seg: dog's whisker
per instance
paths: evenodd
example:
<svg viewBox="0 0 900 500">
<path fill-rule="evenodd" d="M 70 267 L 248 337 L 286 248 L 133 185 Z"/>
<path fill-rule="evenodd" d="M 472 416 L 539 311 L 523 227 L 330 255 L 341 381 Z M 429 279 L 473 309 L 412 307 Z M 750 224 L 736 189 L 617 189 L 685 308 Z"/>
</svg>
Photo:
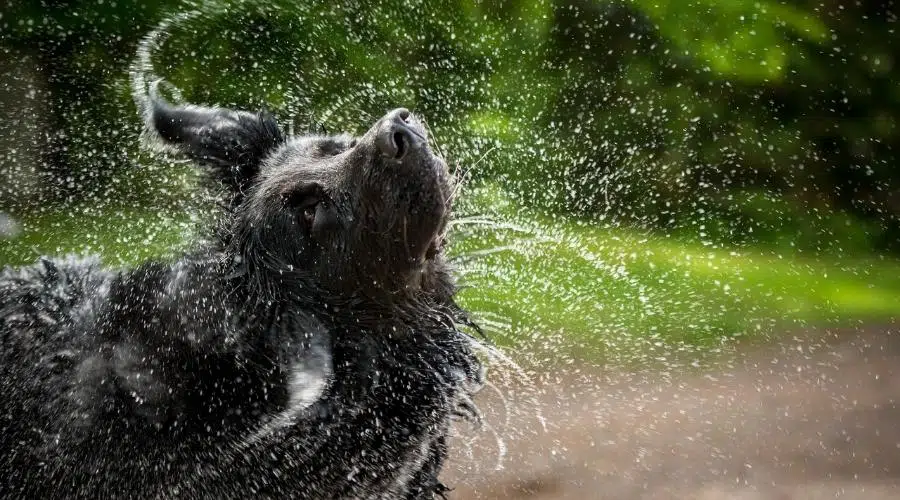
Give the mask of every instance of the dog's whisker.
<svg viewBox="0 0 900 500">
<path fill-rule="evenodd" d="M 461 174 L 460 173 L 459 179 L 455 184 L 453 189 L 445 202 L 449 202 L 457 197 L 459 192 L 464 184 L 471 178 L 471 173 L 485 160 L 488 155 L 498 148 L 494 146 L 481 155 L 481 156 L 478 160 Z M 457 166 L 457 173 L 461 169 Z"/>
<path fill-rule="evenodd" d="M 434 146 L 434 148 L 438 155 L 442 160 L 446 160 L 446 157 L 443 152 L 438 141 L 437 135 L 434 132 L 429 123 L 426 119 L 422 118 L 421 119 L 422 122 L 429 134 L 428 134 Z"/>
</svg>

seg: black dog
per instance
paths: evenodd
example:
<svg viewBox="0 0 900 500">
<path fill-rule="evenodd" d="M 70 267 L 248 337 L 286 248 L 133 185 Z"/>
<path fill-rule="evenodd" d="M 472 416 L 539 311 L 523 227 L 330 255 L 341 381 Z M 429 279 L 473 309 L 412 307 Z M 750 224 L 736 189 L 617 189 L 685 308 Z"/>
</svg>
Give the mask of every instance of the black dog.
<svg viewBox="0 0 900 500">
<path fill-rule="evenodd" d="M 442 252 L 452 190 L 446 164 L 431 152 L 423 125 L 404 108 L 391 111 L 360 138 L 312 136 L 285 137 L 271 117 L 264 114 L 168 104 L 153 92 L 147 102 L 148 127 L 165 143 L 198 163 L 228 189 L 227 207 L 213 239 L 174 262 L 149 262 L 129 271 L 106 270 L 93 259 L 42 259 L 32 267 L 3 270 L 0 282 L 0 496 L 30 498 L 430 498 L 447 490 L 438 482 L 452 419 L 475 413 L 470 397 L 482 384 L 482 368 L 473 352 L 474 340 L 458 328 L 468 321 L 453 299 L 455 287 Z"/>
</svg>

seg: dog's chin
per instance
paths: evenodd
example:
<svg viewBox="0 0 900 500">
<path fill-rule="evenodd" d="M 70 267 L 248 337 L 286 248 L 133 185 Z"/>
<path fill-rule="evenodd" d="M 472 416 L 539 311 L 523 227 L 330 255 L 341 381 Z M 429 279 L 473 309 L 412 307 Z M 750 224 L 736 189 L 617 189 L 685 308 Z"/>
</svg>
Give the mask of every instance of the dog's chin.
<svg viewBox="0 0 900 500">
<path fill-rule="evenodd" d="M 426 207 L 420 206 L 409 219 L 414 228 L 407 228 L 406 241 L 408 255 L 415 266 L 422 266 L 426 261 L 435 259 L 442 251 L 444 246 L 446 228 L 449 208 L 435 195 L 435 202 Z"/>
</svg>

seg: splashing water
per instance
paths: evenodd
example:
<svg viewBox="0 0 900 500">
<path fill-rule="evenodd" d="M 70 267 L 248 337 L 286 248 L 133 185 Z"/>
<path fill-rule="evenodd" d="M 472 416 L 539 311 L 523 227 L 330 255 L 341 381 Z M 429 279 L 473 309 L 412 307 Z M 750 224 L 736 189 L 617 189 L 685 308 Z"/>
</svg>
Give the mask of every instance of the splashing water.
<svg viewBox="0 0 900 500">
<path fill-rule="evenodd" d="M 853 45 L 852 29 L 776 2 L 736 2 L 732 12 L 701 1 L 700 13 L 672 4 L 666 10 L 652 2 L 596 3 L 511 2 L 507 7 L 472 4 L 450 12 L 433 5 L 377 2 L 368 7 L 274 2 L 203 1 L 183 3 L 140 40 L 132 67 L 106 68 L 114 76 L 102 94 L 127 114 L 128 128 L 78 119 L 92 114 L 67 107 L 53 127 L 68 126 L 71 170 L 60 176 L 0 138 L 5 171 L 20 173 L 1 192 L 0 262 L 30 262 L 38 253 L 99 253 L 117 266 L 179 251 L 206 219 L 209 200 L 191 195 L 195 176 L 183 165 L 144 156 L 136 147 L 142 126 L 127 103 L 161 77 L 174 100 L 252 109 L 266 106 L 291 130 L 356 132 L 389 109 L 404 105 L 427 118 L 435 149 L 454 168 L 457 179 L 450 251 L 461 279 L 460 301 L 497 346 L 477 344 L 489 369 L 489 382 L 481 394 L 483 431 L 461 427 L 449 473 L 463 485 L 459 495 L 485 498 L 569 491 L 581 481 L 620 499 L 674 490 L 673 496 L 779 495 L 795 493 L 791 474 L 767 462 L 803 469 L 825 491 L 868 487 L 871 495 L 896 493 L 893 408 L 891 356 L 900 300 L 900 262 L 871 242 L 896 240 L 891 168 L 892 112 L 873 109 L 859 129 L 822 139 L 817 123 L 842 123 L 867 101 L 855 93 L 878 95 L 891 47 Z M 815 62 L 823 51 L 828 74 L 852 74 L 853 64 L 867 64 L 864 82 L 821 83 L 792 59 Z M 26 201 L 45 178 L 85 196 L 55 205 Z M 101 182 L 90 167 L 110 155 L 109 178 Z M 1 126 L 5 137 L 18 137 L 17 120 Z M 32 77 L 38 96 L 51 93 L 39 77 Z M 39 143 L 40 130 L 18 143 Z M 734 14 L 734 24 L 722 24 L 720 17 Z M 824 459 L 814 446 L 835 452 Z M 127 150 L 123 158 L 103 149 Z M 823 477 L 849 478 L 836 485 Z"/>
</svg>

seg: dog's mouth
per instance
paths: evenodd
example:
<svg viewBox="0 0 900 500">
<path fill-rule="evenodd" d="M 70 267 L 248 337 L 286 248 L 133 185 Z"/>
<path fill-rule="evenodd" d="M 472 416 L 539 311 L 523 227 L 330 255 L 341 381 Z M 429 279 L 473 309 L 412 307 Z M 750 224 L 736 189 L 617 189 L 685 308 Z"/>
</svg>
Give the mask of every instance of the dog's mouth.
<svg viewBox="0 0 900 500">
<path fill-rule="evenodd" d="M 395 209 L 400 215 L 399 225 L 394 225 L 402 253 L 410 266 L 417 267 L 426 261 L 432 260 L 442 252 L 445 241 L 447 222 L 450 210 L 449 196 L 451 191 L 446 165 L 426 147 L 413 154 L 408 154 L 404 161 L 394 167 L 394 174 L 391 189 Z"/>
<path fill-rule="evenodd" d="M 407 225 L 402 240 L 408 260 L 414 266 L 422 264 L 426 261 L 432 260 L 443 251 L 445 240 L 445 214 L 446 210 L 440 203 L 427 206 L 423 206 L 409 215 Z"/>
<path fill-rule="evenodd" d="M 442 160 L 432 157 L 429 162 L 430 171 L 428 175 L 431 179 L 427 188 L 423 187 L 418 210 L 414 210 L 411 219 L 416 221 L 419 231 L 421 246 L 414 250 L 414 255 L 421 255 L 423 260 L 432 260 L 444 250 L 447 232 L 447 225 L 450 209 L 448 195 L 450 187 Z"/>
</svg>

